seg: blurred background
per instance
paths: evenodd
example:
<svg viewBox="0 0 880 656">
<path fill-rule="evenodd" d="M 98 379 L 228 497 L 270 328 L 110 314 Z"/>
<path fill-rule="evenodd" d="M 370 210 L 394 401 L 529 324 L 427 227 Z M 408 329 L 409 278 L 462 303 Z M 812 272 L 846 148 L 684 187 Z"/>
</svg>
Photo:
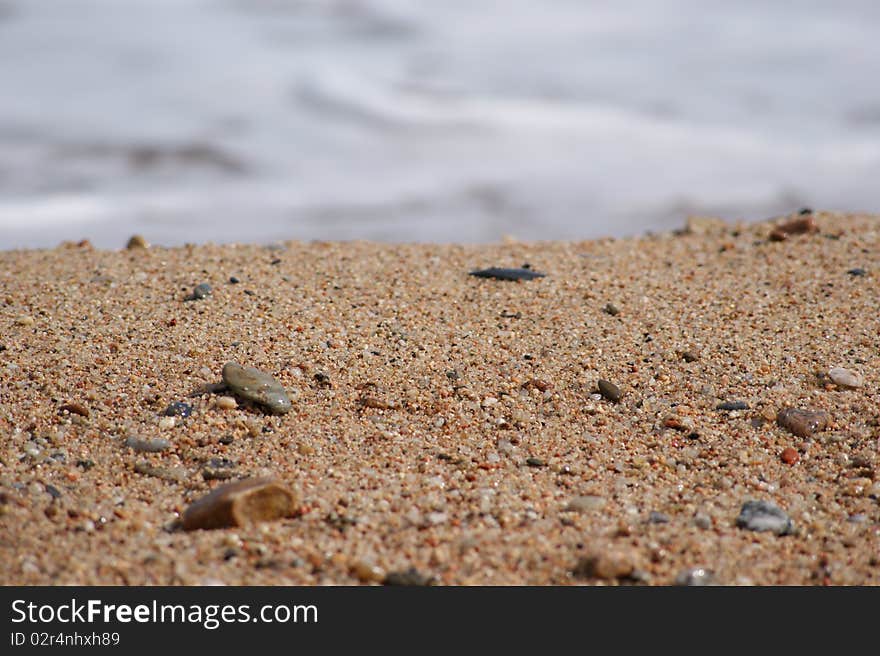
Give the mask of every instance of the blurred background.
<svg viewBox="0 0 880 656">
<path fill-rule="evenodd" d="M 510 236 L 522 239 L 572 239 L 629 235 L 680 227 L 688 215 L 716 215 L 730 220 L 767 218 L 803 207 L 880 212 L 880 4 L 875 0 L 663 0 L 0 0 L 0 248 L 53 247 L 63 240 L 90 239 L 95 246 L 120 249 L 134 232 L 162 245 L 233 241 L 263 243 L 287 239 L 487 242 Z"/>
</svg>

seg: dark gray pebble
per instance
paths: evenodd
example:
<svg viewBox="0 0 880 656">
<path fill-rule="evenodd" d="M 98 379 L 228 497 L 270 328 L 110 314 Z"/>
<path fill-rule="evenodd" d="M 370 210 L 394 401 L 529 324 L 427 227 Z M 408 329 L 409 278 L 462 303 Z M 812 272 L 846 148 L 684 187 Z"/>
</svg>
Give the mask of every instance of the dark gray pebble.
<svg viewBox="0 0 880 656">
<path fill-rule="evenodd" d="M 422 574 L 416 568 L 410 568 L 406 570 L 391 572 L 387 574 L 383 581 L 383 585 L 398 586 L 429 586 L 434 584 L 434 578 L 430 576 Z"/>
<path fill-rule="evenodd" d="M 603 311 L 608 314 L 612 316 L 616 316 L 621 312 L 614 304 L 609 302 L 604 306 Z"/>
<path fill-rule="evenodd" d="M 531 467 L 543 467 L 547 465 L 542 459 L 534 457 L 528 457 L 526 460 L 526 464 Z"/>
<path fill-rule="evenodd" d="M 651 524 L 655 524 L 668 523 L 670 518 L 664 513 L 656 511 L 650 512 L 648 517 L 647 522 Z"/>
<path fill-rule="evenodd" d="M 858 267 L 850 269 L 846 272 L 853 277 L 860 277 L 865 276 L 867 272 L 864 268 Z"/>
<path fill-rule="evenodd" d="M 229 279 L 229 283 L 232 284 L 237 284 L 240 282 L 239 278 L 235 277 L 236 276 L 231 276 Z"/>
<path fill-rule="evenodd" d="M 794 530 L 794 524 L 790 517 L 781 509 L 772 503 L 761 500 L 749 500 L 744 503 L 736 520 L 736 526 L 748 530 L 760 532 L 771 532 L 780 536 L 792 534 Z"/>
<path fill-rule="evenodd" d="M 206 283 L 202 283 L 195 286 L 191 295 L 186 298 L 186 300 L 200 300 L 206 298 L 212 294 L 212 288 L 210 284 Z"/>
<path fill-rule="evenodd" d="M 731 411 L 740 410 L 744 410 L 749 409 L 749 405 L 747 403 L 740 401 L 733 401 L 729 402 L 725 402 L 721 403 L 716 406 L 716 410 Z"/>
<path fill-rule="evenodd" d="M 538 272 L 525 268 L 504 268 L 492 267 L 483 270 L 471 271 L 469 275 L 485 278 L 491 278 L 499 280 L 515 281 L 522 280 L 531 280 L 536 278 L 545 277 L 546 274 Z"/>
<path fill-rule="evenodd" d="M 63 495 L 59 489 L 52 485 L 46 484 L 45 488 L 47 492 L 53 499 L 58 499 Z"/>
<path fill-rule="evenodd" d="M 599 391 L 603 397 L 615 403 L 619 402 L 622 395 L 621 390 L 615 384 L 601 378 L 598 382 L 598 387 Z"/>
<path fill-rule="evenodd" d="M 190 417 L 193 407 L 186 403 L 176 401 L 169 404 L 164 411 L 162 415 L 169 416 L 175 416 L 184 418 Z"/>
</svg>

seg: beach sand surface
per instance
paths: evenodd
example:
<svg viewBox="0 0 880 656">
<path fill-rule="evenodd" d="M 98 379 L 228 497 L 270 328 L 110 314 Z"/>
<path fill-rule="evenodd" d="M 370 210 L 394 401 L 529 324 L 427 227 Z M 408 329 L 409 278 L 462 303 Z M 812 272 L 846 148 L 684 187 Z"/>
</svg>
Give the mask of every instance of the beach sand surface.
<svg viewBox="0 0 880 656">
<path fill-rule="evenodd" d="M 407 583 L 448 585 L 717 584 L 876 585 L 880 580 L 880 217 L 816 212 L 752 224 L 693 219 L 688 230 L 623 239 L 454 245 L 327 242 L 101 249 L 69 242 L 52 250 L 0 251 L 0 583 L 7 585 L 298 585 Z M 218 487 L 243 478 L 272 478 L 294 504 L 277 518 L 238 526 L 184 530 L 182 518 L 190 505 Z M 218 384 L 228 361 L 264 371 L 285 387 L 291 411 L 276 415 Z M 509 282 L 468 275 L 479 268 L 527 266 L 546 277 Z M 791 221 L 813 222 L 804 233 L 773 231 Z"/>
</svg>

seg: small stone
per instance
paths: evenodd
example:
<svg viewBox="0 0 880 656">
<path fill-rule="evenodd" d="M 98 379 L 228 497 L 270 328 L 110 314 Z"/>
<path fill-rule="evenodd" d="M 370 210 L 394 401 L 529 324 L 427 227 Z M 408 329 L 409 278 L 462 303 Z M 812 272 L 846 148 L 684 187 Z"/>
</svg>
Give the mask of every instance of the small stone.
<svg viewBox="0 0 880 656">
<path fill-rule="evenodd" d="M 635 566 L 630 556 L 622 552 L 606 551 L 607 552 L 594 553 L 579 559 L 572 572 L 577 576 L 585 578 L 614 579 L 628 578 L 634 570 Z"/>
<path fill-rule="evenodd" d="M 210 284 L 206 283 L 200 283 L 194 287 L 192 294 L 185 299 L 186 300 L 191 301 L 204 299 L 212 294 L 212 288 Z"/>
<path fill-rule="evenodd" d="M 175 417 L 164 416 L 159 420 L 158 425 L 161 430 L 167 430 L 173 428 L 175 425 Z"/>
<path fill-rule="evenodd" d="M 608 314 L 612 316 L 616 316 L 621 312 L 614 304 L 609 302 L 604 306 L 603 311 Z"/>
<path fill-rule="evenodd" d="M 81 403 L 74 401 L 63 404 L 59 409 L 61 411 L 66 411 L 71 414 L 75 414 L 83 417 L 88 418 L 90 414 L 89 408 Z"/>
<path fill-rule="evenodd" d="M 28 315 L 21 315 L 15 319 L 15 324 L 21 326 L 30 326 L 34 325 L 35 321 L 33 317 Z"/>
<path fill-rule="evenodd" d="M 569 501 L 563 510 L 581 513 L 600 510 L 606 506 L 606 498 L 595 495 L 583 495 L 575 497 Z"/>
<path fill-rule="evenodd" d="M 485 278 L 493 278 L 499 280 L 513 281 L 530 280 L 537 278 L 544 277 L 547 275 L 527 268 L 504 268 L 493 267 L 481 270 L 471 271 L 469 275 Z"/>
<path fill-rule="evenodd" d="M 702 568 L 695 568 L 680 572 L 673 583 L 677 586 L 687 586 L 691 587 L 698 586 L 709 586 L 716 585 L 715 575 L 712 571 Z"/>
<path fill-rule="evenodd" d="M 815 433 L 823 430 L 827 425 L 828 421 L 828 417 L 826 413 L 822 411 L 816 411 L 793 408 L 784 408 L 777 413 L 776 419 L 778 424 L 796 436 L 805 438 L 809 437 Z"/>
<path fill-rule="evenodd" d="M 716 406 L 716 410 L 729 411 L 744 410 L 749 409 L 749 405 L 747 403 L 740 401 L 730 401 L 721 403 Z"/>
<path fill-rule="evenodd" d="M 855 389 L 864 386 L 864 378 L 858 373 L 848 369 L 840 367 L 835 367 L 828 370 L 828 375 L 834 384 L 841 388 L 848 389 Z"/>
<path fill-rule="evenodd" d="M 847 274 L 854 277 L 864 277 L 867 273 L 866 269 L 859 267 L 848 269 Z"/>
<path fill-rule="evenodd" d="M 126 249 L 130 250 L 139 249 L 147 249 L 150 245 L 146 239 L 142 235 L 136 234 L 130 237 L 126 245 Z"/>
<path fill-rule="evenodd" d="M 601 395 L 605 398 L 615 403 L 619 402 L 622 395 L 621 391 L 618 386 L 611 382 L 603 379 L 598 379 L 598 388 Z"/>
<path fill-rule="evenodd" d="M 229 279 L 229 283 L 232 284 L 238 284 L 240 281 L 240 279 L 234 276 L 231 276 Z"/>
<path fill-rule="evenodd" d="M 693 521 L 695 526 L 700 529 L 705 530 L 711 529 L 713 524 L 711 516 L 705 513 L 697 513 L 694 517 Z"/>
<path fill-rule="evenodd" d="M 227 480 L 236 476 L 236 463 L 226 458 L 211 458 L 202 470 L 202 475 L 205 480 Z"/>
<path fill-rule="evenodd" d="M 385 571 L 371 562 L 366 560 L 355 560 L 350 566 L 350 572 L 360 581 L 364 583 L 375 583 L 383 581 L 386 577 Z"/>
<path fill-rule="evenodd" d="M 235 399 L 231 397 L 227 396 L 222 396 L 217 398 L 215 403 L 218 408 L 225 410 L 231 410 L 237 408 L 237 403 Z"/>
<path fill-rule="evenodd" d="M 739 515 L 736 520 L 736 526 L 748 530 L 760 532 L 771 532 L 781 536 L 794 533 L 794 525 L 792 520 L 783 510 L 771 503 L 761 500 L 749 500 L 743 504 Z"/>
<path fill-rule="evenodd" d="M 140 474 L 150 476 L 164 480 L 180 483 L 185 481 L 187 477 L 187 472 L 182 468 L 155 466 L 145 461 L 134 464 L 134 471 Z"/>
<path fill-rule="evenodd" d="M 780 456 L 781 459 L 785 464 L 792 465 L 796 464 L 799 461 L 800 457 L 796 449 L 790 447 L 786 447 L 782 452 Z"/>
<path fill-rule="evenodd" d="M 699 354 L 695 352 L 690 350 L 686 350 L 681 353 L 681 357 L 687 362 L 693 362 L 699 359 Z"/>
<path fill-rule="evenodd" d="M 416 569 L 412 567 L 406 570 L 390 572 L 385 577 L 383 581 L 383 585 L 396 586 L 429 586 L 434 584 L 434 578 L 430 576 L 422 574 Z"/>
<path fill-rule="evenodd" d="M 804 234 L 818 232 L 819 228 L 812 216 L 803 216 L 803 217 L 792 220 L 777 226 L 769 235 L 770 240 L 775 241 L 784 241 L 791 235 Z"/>
<path fill-rule="evenodd" d="M 185 530 L 209 529 L 251 525 L 258 522 L 269 521 L 294 516 L 298 500 L 293 492 L 273 479 L 261 478 L 259 479 L 247 479 L 223 485 L 191 504 L 183 514 L 182 525 Z"/>
<path fill-rule="evenodd" d="M 54 499 L 59 499 L 62 495 L 61 491 L 53 485 L 48 484 L 45 486 L 46 492 Z"/>
<path fill-rule="evenodd" d="M 170 417 L 188 418 L 191 414 L 193 409 L 189 404 L 183 402 L 175 401 L 168 405 L 163 412 L 163 415 Z"/>
<path fill-rule="evenodd" d="M 167 440 L 162 438 L 146 439 L 133 436 L 129 436 L 125 441 L 125 445 L 138 452 L 160 452 L 171 448 L 171 443 Z"/>
<path fill-rule="evenodd" d="M 533 467 L 538 468 L 546 466 L 546 462 L 540 458 L 534 457 L 526 457 L 526 463 L 529 467 Z"/>
<path fill-rule="evenodd" d="M 650 511 L 647 521 L 650 524 L 663 524 L 669 522 L 669 517 L 664 513 L 656 511 Z"/>
<path fill-rule="evenodd" d="M 222 373 L 223 380 L 232 392 L 243 398 L 263 406 L 274 413 L 280 414 L 287 413 L 292 409 L 292 405 L 283 387 L 271 376 L 253 367 L 244 367 L 234 362 L 229 362 L 224 365 Z"/>
</svg>

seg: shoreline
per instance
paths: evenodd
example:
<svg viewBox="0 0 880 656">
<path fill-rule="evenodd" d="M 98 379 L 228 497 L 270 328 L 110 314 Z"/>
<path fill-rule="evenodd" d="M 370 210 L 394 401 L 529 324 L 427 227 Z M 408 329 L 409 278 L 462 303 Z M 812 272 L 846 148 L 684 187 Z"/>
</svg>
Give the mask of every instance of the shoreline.
<svg viewBox="0 0 880 656">
<path fill-rule="evenodd" d="M 724 585 L 877 585 L 880 581 L 880 291 L 880 217 L 816 212 L 815 229 L 772 237 L 778 227 L 801 216 L 756 223 L 693 220 L 690 230 L 588 241 L 473 244 L 386 244 L 371 242 L 286 242 L 267 246 L 234 244 L 97 250 L 86 245 L 0 252 L 0 554 L 3 585 L 351 585 L 392 581 L 454 585 L 520 585 L 717 583 Z M 183 531 L 179 520 L 192 503 L 227 481 L 271 476 L 296 495 L 294 516 L 243 527 Z M 233 394 L 212 391 L 230 360 L 269 373 L 287 390 L 293 409 L 277 416 Z M 525 266 L 547 276 L 514 282 L 468 275 L 478 269 Z M 761 508 L 754 524 L 741 517 L 749 501 L 772 503 L 790 522 L 777 531 L 772 512 Z M 825 414 L 825 424 L 786 424 L 787 407 Z M 173 402 L 191 406 L 189 417 L 164 415 Z M 831 369 L 845 369 L 859 385 L 841 384 Z M 152 440 L 163 445 L 157 452 L 132 447 Z M 211 293 L 193 294 L 204 283 Z"/>
</svg>

